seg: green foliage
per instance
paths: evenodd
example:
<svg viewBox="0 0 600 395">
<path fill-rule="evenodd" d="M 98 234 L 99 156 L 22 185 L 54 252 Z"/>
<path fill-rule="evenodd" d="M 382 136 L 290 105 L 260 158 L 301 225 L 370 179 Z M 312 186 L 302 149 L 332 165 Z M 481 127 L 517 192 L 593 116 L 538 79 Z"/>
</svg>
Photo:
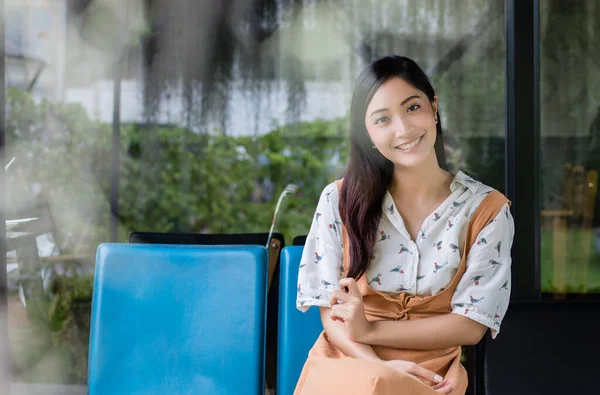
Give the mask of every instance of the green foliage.
<svg viewBox="0 0 600 395">
<path fill-rule="evenodd" d="M 595 246 L 595 235 L 593 229 L 566 228 L 564 235 L 559 235 L 558 241 L 555 237 L 558 230 L 548 229 L 541 229 L 541 285 L 543 293 L 600 293 L 600 255 Z"/>
<path fill-rule="evenodd" d="M 341 121 L 303 124 L 280 128 L 259 138 L 198 135 L 179 128 L 160 128 L 145 130 L 138 127 L 123 128 L 120 200 L 120 223 L 125 231 L 237 233 L 268 231 L 278 197 L 288 183 L 296 183 L 300 188 L 297 196 L 287 197 L 275 229 L 283 233 L 288 241 L 298 234 L 307 232 L 318 197 L 324 186 L 340 174 L 341 160 L 346 141 Z"/>
<path fill-rule="evenodd" d="M 120 240 L 125 242 L 130 231 L 235 233 L 268 231 L 278 196 L 289 182 L 299 185 L 298 195 L 286 197 L 275 231 L 283 232 L 289 242 L 295 235 L 307 232 L 318 197 L 324 186 L 340 175 L 347 156 L 347 142 L 344 119 L 330 122 L 319 121 L 281 127 L 261 137 L 233 137 L 222 135 L 201 135 L 176 127 L 144 127 L 137 125 L 121 125 L 119 222 L 121 227 Z M 10 206 L 16 214 L 28 208 L 24 202 L 32 201 L 30 184 L 38 183 L 57 223 L 58 238 L 71 248 L 92 253 L 99 243 L 108 241 L 111 151 L 112 127 L 92 122 L 80 106 L 53 104 L 45 101 L 37 104 L 25 93 L 11 89 L 7 99 L 9 108 L 7 127 L 8 156 L 16 156 L 15 169 L 7 174 L 10 191 Z"/>
</svg>

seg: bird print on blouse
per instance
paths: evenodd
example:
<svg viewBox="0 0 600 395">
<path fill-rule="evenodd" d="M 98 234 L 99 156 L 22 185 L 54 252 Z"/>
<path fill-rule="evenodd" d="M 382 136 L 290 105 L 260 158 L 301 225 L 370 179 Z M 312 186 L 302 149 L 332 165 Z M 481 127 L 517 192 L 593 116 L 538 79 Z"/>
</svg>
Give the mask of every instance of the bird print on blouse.
<svg viewBox="0 0 600 395">
<path fill-rule="evenodd" d="M 437 250 L 441 250 L 443 242 L 444 241 L 440 241 L 436 243 L 433 243 L 432 247 L 435 248 L 437 248 Z"/>
<path fill-rule="evenodd" d="M 412 256 L 412 253 L 408 248 L 403 245 L 405 244 L 400 244 L 400 252 L 399 250 L 398 254 L 402 254 L 404 252 L 409 252 Z"/>
<path fill-rule="evenodd" d="M 497 243 L 495 248 L 498 252 L 498 257 L 502 256 L 501 255 L 501 247 L 502 243 L 501 241 L 497 241 L 499 242 Z"/>
<path fill-rule="evenodd" d="M 475 285 L 479 285 L 480 281 L 484 276 L 483 275 L 479 275 L 479 276 L 472 277 L 471 280 Z"/>
<path fill-rule="evenodd" d="M 459 208 L 460 207 L 466 203 L 466 201 L 458 202 L 455 201 L 452 206 L 453 209 Z"/>
<path fill-rule="evenodd" d="M 326 287 L 332 286 L 334 284 L 332 283 L 331 283 L 323 279 L 321 280 L 321 284 L 325 286 Z"/>
<path fill-rule="evenodd" d="M 336 220 L 329 224 L 329 228 L 333 230 L 337 238 L 338 237 L 339 237 L 338 229 L 340 229 L 341 222 L 340 222 Z"/>
<path fill-rule="evenodd" d="M 503 284 L 499 290 L 499 291 L 504 290 L 508 290 L 508 280 L 506 280 Z"/>
<path fill-rule="evenodd" d="M 463 303 L 455 303 L 454 305 L 455 307 L 464 308 L 465 306 L 465 304 Z M 464 312 L 465 316 L 468 312 L 469 310 L 467 307 Z"/>
<path fill-rule="evenodd" d="M 490 258 L 489 263 L 493 268 L 496 268 L 500 266 L 501 264 L 502 263 L 493 259 L 491 259 Z"/>
<path fill-rule="evenodd" d="M 448 263 L 447 260 L 444 264 L 440 265 L 436 262 L 434 262 L 434 268 L 433 273 L 437 273 L 438 271 L 442 269 L 449 264 Z"/>
<path fill-rule="evenodd" d="M 378 242 L 384 241 L 385 240 L 389 240 L 390 238 L 391 237 L 384 232 L 386 231 L 380 231 L 380 236 L 378 240 Z"/>
<path fill-rule="evenodd" d="M 335 192 L 334 191 L 333 189 L 331 190 L 330 191 L 326 193 L 326 198 L 328 203 L 330 200 L 329 201 L 331 193 Z"/>
<path fill-rule="evenodd" d="M 317 264 L 321 261 L 324 255 L 324 254 L 319 255 L 316 251 L 315 254 L 315 258 L 314 263 Z"/>
<path fill-rule="evenodd" d="M 453 252 L 457 252 L 459 250 L 459 246 L 456 245 L 452 243 L 450 243 L 449 246 L 452 251 Z"/>
<path fill-rule="evenodd" d="M 479 245 L 486 245 L 488 244 L 486 239 L 483 237 L 481 238 L 476 242 L 478 246 Z"/>
<path fill-rule="evenodd" d="M 393 273 L 398 273 L 403 274 L 404 272 L 401 265 L 400 265 L 396 266 L 397 267 L 391 269 L 390 272 Z"/>
<path fill-rule="evenodd" d="M 369 285 L 375 282 L 377 282 L 378 285 L 381 285 L 381 274 L 377 274 L 377 276 L 372 277 L 368 282 Z"/>
<path fill-rule="evenodd" d="M 320 300 L 322 299 L 322 295 L 320 294 L 316 294 L 312 296 L 312 299 L 316 300 Z M 299 303 L 300 306 L 304 306 L 305 305 L 307 301 L 305 300 L 301 300 Z"/>
<path fill-rule="evenodd" d="M 494 325 L 500 326 L 500 320 L 498 320 L 502 317 L 498 314 L 499 304 L 498 306 L 497 304 L 496 309 L 494 316 Z"/>
<path fill-rule="evenodd" d="M 319 212 L 318 211 L 315 215 L 315 219 L 317 226 L 318 228 L 319 226 L 319 218 L 323 215 Z"/>
</svg>

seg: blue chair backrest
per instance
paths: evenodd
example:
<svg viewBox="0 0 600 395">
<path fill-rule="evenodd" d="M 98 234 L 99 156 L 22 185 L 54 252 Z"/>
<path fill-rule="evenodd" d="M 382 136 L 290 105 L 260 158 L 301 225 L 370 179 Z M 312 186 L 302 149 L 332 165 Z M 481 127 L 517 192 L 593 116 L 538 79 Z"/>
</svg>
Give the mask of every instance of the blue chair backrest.
<svg viewBox="0 0 600 395">
<path fill-rule="evenodd" d="M 260 246 L 201 246 L 130 244 L 103 244 L 98 247 L 95 273 L 90 342 L 88 387 L 90 395 L 119 394 L 262 394 L 264 389 L 265 320 L 267 280 L 267 250 Z"/>
<path fill-rule="evenodd" d="M 323 329 L 318 307 L 312 307 L 304 314 L 296 308 L 297 285 L 300 260 L 302 256 L 303 246 L 292 246 L 282 249 L 280 263 L 279 327 L 277 395 L 292 395 L 309 351 L 312 347 Z"/>
</svg>

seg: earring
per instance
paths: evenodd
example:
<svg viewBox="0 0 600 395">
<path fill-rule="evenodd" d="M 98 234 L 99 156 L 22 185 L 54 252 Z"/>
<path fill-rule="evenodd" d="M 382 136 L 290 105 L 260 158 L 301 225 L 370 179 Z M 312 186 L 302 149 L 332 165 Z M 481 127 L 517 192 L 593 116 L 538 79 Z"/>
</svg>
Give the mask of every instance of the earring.
<svg viewBox="0 0 600 395">
<path fill-rule="evenodd" d="M 372 145 L 372 149 L 376 149 L 375 145 Z"/>
<path fill-rule="evenodd" d="M 437 115 L 435 118 L 435 122 L 437 125 L 439 121 L 438 120 Z"/>
</svg>

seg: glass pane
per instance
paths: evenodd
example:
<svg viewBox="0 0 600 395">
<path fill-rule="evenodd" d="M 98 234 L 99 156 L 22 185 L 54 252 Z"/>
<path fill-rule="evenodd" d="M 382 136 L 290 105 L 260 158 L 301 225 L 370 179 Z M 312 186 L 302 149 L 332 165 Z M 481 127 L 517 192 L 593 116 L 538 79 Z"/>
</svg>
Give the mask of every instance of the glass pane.
<svg viewBox="0 0 600 395">
<path fill-rule="evenodd" d="M 541 233 L 542 291 L 558 298 L 564 298 L 568 294 L 600 294 L 600 209 L 598 189 L 598 174 L 600 168 L 600 49 L 597 44 L 600 37 L 600 1 L 571 1 L 549 0 L 540 3 L 541 11 L 541 184 L 542 190 Z"/>
<path fill-rule="evenodd" d="M 348 148 L 347 124 L 351 92 L 358 72 L 376 57 L 394 53 L 414 58 L 428 73 L 438 91 L 449 171 L 461 170 L 504 192 L 504 115 L 505 54 L 503 1 L 472 0 L 344 1 L 329 0 L 230 2 L 226 6 L 219 0 L 176 4 L 167 0 L 114 2 L 97 0 L 66 8 L 57 2 L 5 2 L 20 18 L 11 23 L 20 36 L 11 43 L 47 63 L 30 93 L 26 88 L 34 76 L 19 61 L 11 62 L 10 89 L 6 92 L 8 158 L 16 157 L 7 174 L 9 197 L 9 232 L 10 338 L 15 388 L 26 390 L 30 384 L 58 385 L 67 385 L 76 393 L 85 393 L 91 298 L 96 248 L 101 242 L 126 242 L 133 231 L 211 233 L 269 232 L 278 199 L 283 195 L 274 230 L 283 234 L 288 246 L 297 235 L 307 235 L 318 197 L 324 186 L 343 174 Z M 268 386 L 275 387 L 268 351 Z M 282 195 L 288 183 L 298 186 L 297 192 Z M 118 168 L 111 167 L 118 152 Z"/>
</svg>

